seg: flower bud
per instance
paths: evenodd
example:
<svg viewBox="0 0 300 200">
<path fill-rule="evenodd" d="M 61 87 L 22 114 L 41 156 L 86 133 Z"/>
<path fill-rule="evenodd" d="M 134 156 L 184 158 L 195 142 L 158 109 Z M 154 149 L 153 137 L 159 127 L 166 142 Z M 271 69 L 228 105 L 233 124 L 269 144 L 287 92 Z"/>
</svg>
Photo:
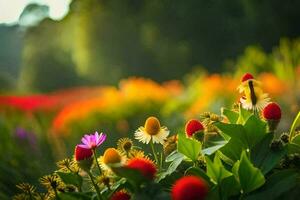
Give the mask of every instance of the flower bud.
<svg viewBox="0 0 300 200">
<path fill-rule="evenodd" d="M 153 180 L 156 174 L 157 170 L 155 165 L 151 160 L 144 158 L 132 158 L 134 159 L 130 159 L 127 164 L 126 167 L 140 171 L 141 174 L 146 178 L 150 180 Z"/>
<path fill-rule="evenodd" d="M 263 109 L 262 114 L 263 118 L 267 121 L 269 129 L 269 131 L 273 132 L 277 127 L 278 123 L 280 122 L 281 116 L 281 109 L 279 105 L 277 103 L 271 102 Z"/>
<path fill-rule="evenodd" d="M 189 137 L 193 137 L 195 134 L 196 138 L 197 140 L 198 138 L 203 140 L 204 135 L 203 130 L 204 132 L 204 127 L 200 121 L 195 119 L 192 119 L 188 121 L 185 126 L 185 132 L 188 138 Z"/>
<path fill-rule="evenodd" d="M 288 133 L 284 133 L 282 135 L 281 133 L 280 139 L 283 141 L 281 142 L 288 143 L 289 141 L 289 134 Z"/>
<path fill-rule="evenodd" d="M 254 79 L 253 75 L 249 73 L 245 73 L 243 76 L 241 81 L 243 82 L 249 80 L 250 79 Z"/>
<path fill-rule="evenodd" d="M 75 160 L 76 160 L 78 165 L 82 170 L 86 171 L 90 170 L 91 167 L 93 162 L 93 157 L 92 159 L 93 153 L 91 149 L 89 149 L 83 148 L 77 145 L 75 148 Z"/>
</svg>

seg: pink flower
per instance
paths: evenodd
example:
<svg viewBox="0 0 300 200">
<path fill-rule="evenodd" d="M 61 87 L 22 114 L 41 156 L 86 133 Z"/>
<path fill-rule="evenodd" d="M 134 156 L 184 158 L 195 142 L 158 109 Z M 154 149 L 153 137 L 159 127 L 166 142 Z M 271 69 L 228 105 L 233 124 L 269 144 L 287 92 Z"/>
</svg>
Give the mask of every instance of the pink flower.
<svg viewBox="0 0 300 200">
<path fill-rule="evenodd" d="M 87 135 L 89 134 L 84 135 L 82 139 L 81 140 L 82 144 L 80 144 L 77 146 L 87 149 L 94 149 L 101 145 L 106 139 L 106 135 L 102 133 L 100 134 L 97 132 L 96 132 L 93 134 Z"/>
</svg>

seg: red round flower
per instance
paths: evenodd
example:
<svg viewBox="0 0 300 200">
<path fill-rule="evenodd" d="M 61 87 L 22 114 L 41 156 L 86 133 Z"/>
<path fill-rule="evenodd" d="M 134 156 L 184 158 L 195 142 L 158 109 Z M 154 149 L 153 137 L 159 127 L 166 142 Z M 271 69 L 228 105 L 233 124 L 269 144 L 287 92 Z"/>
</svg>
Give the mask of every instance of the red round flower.
<svg viewBox="0 0 300 200">
<path fill-rule="evenodd" d="M 245 73 L 247 74 L 244 74 L 242 78 L 242 82 L 246 81 L 250 79 L 254 79 L 253 75 L 249 73 Z"/>
<path fill-rule="evenodd" d="M 176 181 L 172 189 L 172 200 L 204 200 L 208 192 L 208 187 L 205 181 L 198 177 L 194 176 L 185 176 Z"/>
<path fill-rule="evenodd" d="M 127 166 L 128 168 L 135 169 L 141 172 L 142 175 L 148 179 L 153 180 L 157 171 L 155 164 L 150 160 L 145 158 L 133 158 L 128 161 Z"/>
<path fill-rule="evenodd" d="M 130 193 L 129 195 L 126 191 L 120 190 L 122 191 L 118 191 L 114 193 L 110 199 L 111 200 L 130 200 L 131 198 Z"/>
<path fill-rule="evenodd" d="M 75 160 L 78 161 L 79 161 L 90 158 L 91 156 L 92 158 L 93 153 L 91 149 L 89 149 L 83 148 L 77 145 L 75 148 Z"/>
<path fill-rule="evenodd" d="M 186 134 L 188 137 L 192 137 L 196 132 L 203 131 L 204 129 L 204 127 L 200 121 L 195 119 L 192 119 L 188 121 L 185 126 L 185 130 Z"/>
<path fill-rule="evenodd" d="M 267 120 L 280 120 L 281 118 L 281 109 L 279 105 L 276 103 L 272 102 L 270 103 L 263 109 L 262 113 L 263 117 Z"/>
</svg>

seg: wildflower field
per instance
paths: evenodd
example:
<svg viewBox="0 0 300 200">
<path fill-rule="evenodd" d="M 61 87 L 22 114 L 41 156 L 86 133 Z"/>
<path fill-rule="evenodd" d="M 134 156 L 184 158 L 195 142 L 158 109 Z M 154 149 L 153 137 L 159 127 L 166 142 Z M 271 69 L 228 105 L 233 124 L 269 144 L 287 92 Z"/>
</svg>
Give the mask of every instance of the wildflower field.
<svg viewBox="0 0 300 200">
<path fill-rule="evenodd" d="M 300 198 L 300 0 L 226 1 L 191 0 L 187 1 L 164 0 L 0 0 L 0 200 L 253 200 L 295 200 Z"/>
<path fill-rule="evenodd" d="M 278 77 L 272 73 L 261 73 L 254 76 L 248 72 L 243 75 L 197 74 L 188 77 L 185 82 L 171 81 L 160 84 L 146 78 L 130 78 L 122 80 L 118 86 L 82 87 L 42 94 L 17 96 L 13 95 L 4 95 L 0 96 L 1 114 L 1 188 L 1 195 L 5 200 L 7 194 L 13 195 L 14 199 L 143 199 L 172 199 L 176 200 L 211 199 L 264 199 L 272 195 L 273 199 L 286 198 L 292 199 L 298 195 L 299 191 L 300 144 L 298 127 L 300 123 L 299 104 L 300 76 L 300 68 L 295 68 L 295 78 L 288 81 Z"/>
</svg>

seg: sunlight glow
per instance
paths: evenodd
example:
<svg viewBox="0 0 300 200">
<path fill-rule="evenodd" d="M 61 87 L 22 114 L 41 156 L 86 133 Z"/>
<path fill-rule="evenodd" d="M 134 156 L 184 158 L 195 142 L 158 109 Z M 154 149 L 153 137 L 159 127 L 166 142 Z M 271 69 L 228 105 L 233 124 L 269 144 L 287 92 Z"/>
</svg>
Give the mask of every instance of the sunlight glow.
<svg viewBox="0 0 300 200">
<path fill-rule="evenodd" d="M 0 0 L 0 23 L 5 23 L 10 24 L 17 23 L 20 15 L 25 7 L 29 4 L 32 3 L 36 3 L 49 6 L 50 11 L 49 13 L 51 18 L 57 20 L 61 19 L 67 14 L 71 0 Z"/>
</svg>

